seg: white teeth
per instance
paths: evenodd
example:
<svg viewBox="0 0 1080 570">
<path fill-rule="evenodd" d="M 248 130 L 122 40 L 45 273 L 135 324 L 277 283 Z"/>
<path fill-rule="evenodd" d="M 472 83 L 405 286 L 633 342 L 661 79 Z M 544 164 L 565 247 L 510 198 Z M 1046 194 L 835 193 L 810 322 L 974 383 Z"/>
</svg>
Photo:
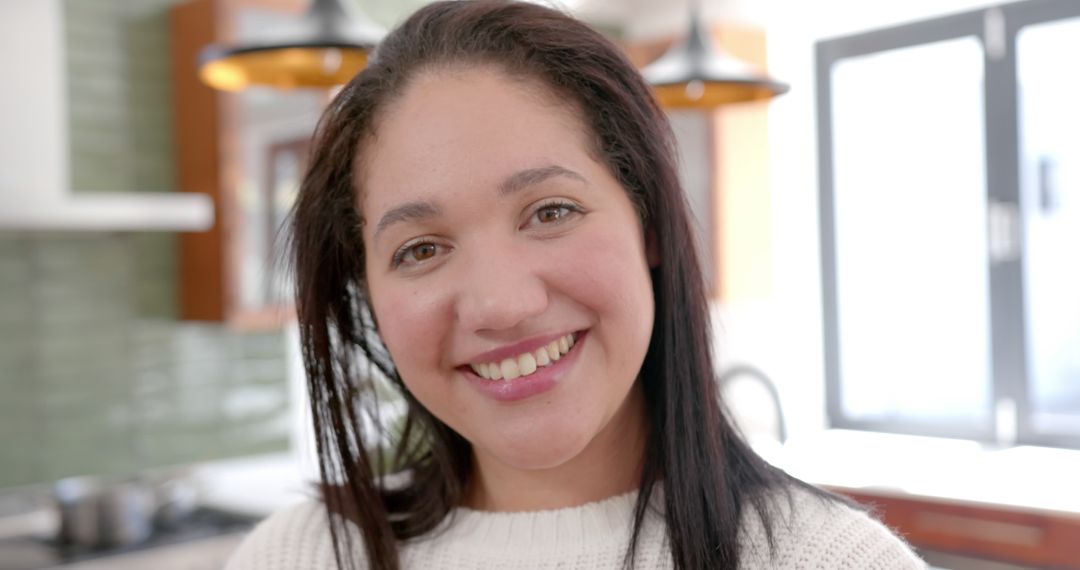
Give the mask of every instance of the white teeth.
<svg viewBox="0 0 1080 570">
<path fill-rule="evenodd" d="M 542 347 L 536 350 L 534 354 L 535 361 L 537 366 L 540 367 L 545 366 L 551 362 L 551 360 L 546 348 L 547 347 Z"/>
<path fill-rule="evenodd" d="M 518 367 L 521 374 L 523 376 L 531 374 L 537 369 L 537 363 L 532 353 L 527 353 L 520 356 L 517 361 Z"/>
<path fill-rule="evenodd" d="M 546 366 L 558 360 L 575 345 L 575 337 L 571 334 L 555 340 L 533 352 L 527 352 L 515 358 L 508 358 L 498 362 L 470 364 L 470 368 L 480 377 L 491 380 L 511 380 L 534 373 L 538 368 Z"/>
<path fill-rule="evenodd" d="M 500 364 L 503 380 L 512 380 L 520 376 L 521 374 L 518 367 L 517 359 L 512 359 L 508 358 L 503 360 Z"/>
</svg>

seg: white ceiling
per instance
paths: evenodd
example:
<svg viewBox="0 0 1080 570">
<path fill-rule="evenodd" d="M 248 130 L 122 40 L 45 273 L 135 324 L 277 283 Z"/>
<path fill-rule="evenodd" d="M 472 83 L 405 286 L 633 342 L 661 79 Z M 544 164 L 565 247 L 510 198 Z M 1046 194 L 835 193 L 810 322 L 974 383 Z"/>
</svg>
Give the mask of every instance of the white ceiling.
<svg viewBox="0 0 1080 570">
<path fill-rule="evenodd" d="M 680 33 L 685 26 L 691 0 L 530 0 L 538 3 L 562 8 L 587 21 L 611 30 L 620 30 L 620 35 L 635 39 L 646 39 Z M 765 25 L 771 15 L 785 0 L 700 0 L 703 14 L 706 19 L 732 21 Z M 371 17 L 385 26 L 390 27 L 430 0 L 353 0 Z"/>
<path fill-rule="evenodd" d="M 571 11 L 583 19 L 620 28 L 627 37 L 643 39 L 660 36 L 667 36 L 680 32 L 685 26 L 692 0 L 561 0 L 567 4 Z M 764 25 L 771 8 L 780 0 L 699 0 L 703 18 L 712 21 L 719 20 Z"/>
</svg>

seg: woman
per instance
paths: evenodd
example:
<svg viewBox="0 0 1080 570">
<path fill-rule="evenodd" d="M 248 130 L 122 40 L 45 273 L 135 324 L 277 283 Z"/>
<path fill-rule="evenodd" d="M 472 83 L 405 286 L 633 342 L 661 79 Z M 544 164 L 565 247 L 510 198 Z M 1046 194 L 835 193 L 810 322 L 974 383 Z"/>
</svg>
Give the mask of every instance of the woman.
<svg viewBox="0 0 1080 570">
<path fill-rule="evenodd" d="M 320 123 L 308 172 L 295 210 L 293 254 L 298 277 L 298 313 L 322 467 L 323 498 L 276 515 L 260 525 L 235 553 L 230 568 L 645 568 L 909 568 L 922 566 L 901 541 L 863 514 L 767 465 L 739 439 L 717 403 L 705 299 L 685 201 L 677 180 L 671 132 L 647 85 L 617 48 L 586 26 L 558 12 L 530 4 L 481 0 L 435 3 L 420 10 L 385 39 L 368 67 L 339 93 Z M 385 426 L 377 408 L 391 386 L 408 409 L 402 424 Z M 392 454 L 379 447 L 387 438 L 393 441 Z"/>
</svg>

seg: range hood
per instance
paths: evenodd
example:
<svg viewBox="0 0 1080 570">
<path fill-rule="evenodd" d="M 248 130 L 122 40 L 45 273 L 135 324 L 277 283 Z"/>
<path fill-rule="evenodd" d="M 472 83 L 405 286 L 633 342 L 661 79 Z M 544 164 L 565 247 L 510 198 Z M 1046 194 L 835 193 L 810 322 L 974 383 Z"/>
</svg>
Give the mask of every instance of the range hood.
<svg viewBox="0 0 1080 570">
<path fill-rule="evenodd" d="M 0 230 L 181 231 L 204 231 L 214 223 L 214 208 L 209 196 L 192 192 L 73 192 L 70 182 L 67 86 L 65 72 L 63 0 L 1 0 L 0 5 L 0 54 L 4 75 L 0 90 Z"/>
</svg>

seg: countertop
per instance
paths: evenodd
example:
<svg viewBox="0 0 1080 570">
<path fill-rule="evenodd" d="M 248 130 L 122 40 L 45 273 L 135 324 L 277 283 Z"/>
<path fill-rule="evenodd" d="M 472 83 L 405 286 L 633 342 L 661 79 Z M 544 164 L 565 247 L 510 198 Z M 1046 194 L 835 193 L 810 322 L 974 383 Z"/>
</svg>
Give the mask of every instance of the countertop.
<svg viewBox="0 0 1080 570">
<path fill-rule="evenodd" d="M 812 483 L 836 488 L 861 489 L 883 494 L 932 498 L 940 501 L 977 504 L 1080 518 L 1080 495 L 1077 491 L 1077 483 L 1080 479 L 1080 451 L 1076 450 L 1024 446 L 996 449 L 972 441 L 843 430 L 826 430 L 809 436 L 793 438 L 780 448 L 764 450 L 763 455 L 795 476 Z"/>
</svg>

